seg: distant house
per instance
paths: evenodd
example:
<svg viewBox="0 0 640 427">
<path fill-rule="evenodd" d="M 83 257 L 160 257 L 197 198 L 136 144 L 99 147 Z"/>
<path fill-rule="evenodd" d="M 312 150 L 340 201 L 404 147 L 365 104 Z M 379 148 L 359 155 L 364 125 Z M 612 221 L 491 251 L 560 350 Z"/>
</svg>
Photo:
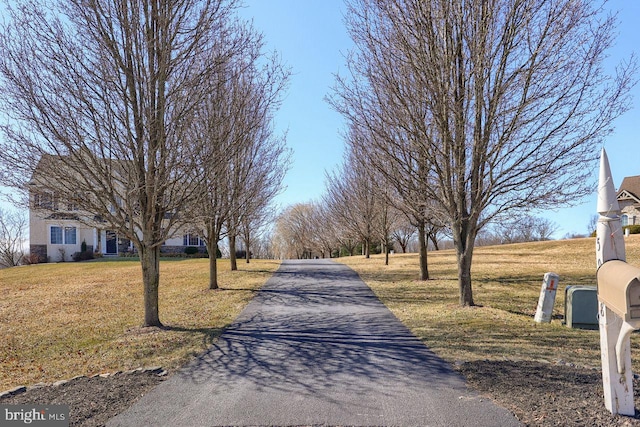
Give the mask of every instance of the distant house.
<svg viewBox="0 0 640 427">
<path fill-rule="evenodd" d="M 618 190 L 617 197 L 621 211 L 621 221 L 623 226 L 640 224 L 640 175 L 624 178 Z"/>
<path fill-rule="evenodd" d="M 68 261 L 72 260 L 73 253 L 80 252 L 84 241 L 88 250 L 105 256 L 116 256 L 123 253 L 133 253 L 134 249 L 132 242 L 111 228 L 94 213 L 86 211 L 80 204 L 61 202 L 56 193 L 37 184 L 43 181 L 37 168 L 32 178 L 29 193 L 29 224 L 30 254 L 37 257 L 38 262 L 49 262 Z M 206 247 L 203 240 L 193 233 L 183 232 L 165 241 L 161 249 L 162 253 L 183 253 L 188 246 L 198 247 L 200 252 L 204 252 Z M 48 161 L 55 161 L 55 156 L 49 156 Z"/>
</svg>

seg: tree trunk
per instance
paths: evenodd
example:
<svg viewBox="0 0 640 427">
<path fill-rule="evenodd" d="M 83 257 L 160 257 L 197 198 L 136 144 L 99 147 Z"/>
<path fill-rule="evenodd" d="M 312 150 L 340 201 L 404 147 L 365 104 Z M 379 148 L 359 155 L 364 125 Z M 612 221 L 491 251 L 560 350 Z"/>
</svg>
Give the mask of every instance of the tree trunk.
<svg viewBox="0 0 640 427">
<path fill-rule="evenodd" d="M 456 253 L 458 266 L 459 300 L 461 306 L 474 306 L 471 276 L 471 270 L 472 260 L 475 238 L 475 230 L 471 229 L 468 222 L 460 226 L 453 226 L 453 234 L 454 244 L 456 248 Z"/>
<path fill-rule="evenodd" d="M 209 271 L 210 275 L 209 282 L 209 289 L 214 290 L 219 288 L 217 276 L 217 245 L 212 242 L 207 242 L 207 249 L 209 253 Z"/>
<path fill-rule="evenodd" d="M 467 248 L 466 251 L 457 251 L 458 269 L 459 281 L 460 303 L 461 306 L 474 306 L 475 304 L 473 298 L 471 278 L 471 268 L 472 248 Z"/>
<path fill-rule="evenodd" d="M 430 234 L 429 232 L 429 241 L 430 239 L 432 243 L 435 251 L 438 251 L 439 249 L 437 237 L 437 233 L 435 233 L 431 232 Z"/>
<path fill-rule="evenodd" d="M 425 233 L 425 226 L 424 222 L 420 222 L 418 229 L 419 254 L 420 270 L 420 280 L 428 280 L 429 278 L 428 266 L 427 253 L 427 243 Z"/>
<path fill-rule="evenodd" d="M 245 255 L 246 263 L 249 264 L 250 262 L 250 233 L 247 224 L 246 228 L 245 237 Z"/>
<path fill-rule="evenodd" d="M 229 237 L 230 262 L 230 267 L 231 271 L 235 271 L 239 268 L 237 267 L 236 246 L 236 237 L 234 234 L 230 234 Z"/>
<path fill-rule="evenodd" d="M 159 264 L 160 246 L 152 247 L 152 248 L 141 246 L 139 248 L 142 271 L 144 292 L 144 326 L 148 326 L 162 327 L 159 317 Z"/>
<path fill-rule="evenodd" d="M 389 266 L 389 247 L 387 243 L 384 243 L 385 259 L 385 265 Z"/>
</svg>

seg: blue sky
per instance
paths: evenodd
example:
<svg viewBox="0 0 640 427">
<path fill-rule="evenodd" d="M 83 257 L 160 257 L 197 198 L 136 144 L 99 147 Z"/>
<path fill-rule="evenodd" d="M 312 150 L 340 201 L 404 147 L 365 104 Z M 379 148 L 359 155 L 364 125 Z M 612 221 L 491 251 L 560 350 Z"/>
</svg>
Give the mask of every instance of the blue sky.
<svg viewBox="0 0 640 427">
<path fill-rule="evenodd" d="M 281 132 L 288 129 L 287 141 L 293 152 L 293 164 L 285 179 L 286 191 L 278 197 L 277 201 L 282 207 L 319 198 L 324 188 L 324 173 L 340 163 L 344 151 L 340 132 L 343 122 L 341 116 L 330 108 L 323 98 L 329 93 L 334 80 L 334 74 L 344 69 L 344 55 L 352 45 L 342 21 L 344 6 L 342 0 L 245 0 L 246 8 L 241 9 L 241 16 L 254 20 L 254 26 L 265 35 L 268 49 L 279 51 L 283 60 L 292 70 L 291 82 L 282 106 L 276 118 L 276 127 Z"/>
<path fill-rule="evenodd" d="M 276 201 L 282 206 L 319 199 L 324 190 L 324 174 L 338 165 L 341 161 L 344 150 L 341 132 L 344 123 L 342 117 L 331 109 L 324 99 L 334 82 L 334 73 L 345 72 L 344 57 L 352 45 L 343 22 L 344 0 L 243 0 L 246 6 L 239 12 L 244 18 L 253 19 L 255 27 L 265 34 L 268 49 L 277 50 L 293 72 L 290 85 L 282 106 L 276 117 L 276 128 L 279 133 L 288 130 L 288 145 L 293 151 L 293 164 L 285 179 L 286 189 Z M 640 175 L 640 148 L 636 136 L 640 127 L 640 85 L 635 88 L 632 109 L 615 122 L 615 132 L 604 141 L 617 187 L 625 176 Z M 610 0 L 608 7 L 619 12 L 618 42 L 611 52 L 610 67 L 629 56 L 640 43 L 640 0 Z M 534 213 L 552 219 L 560 227 L 553 237 L 560 238 L 569 233 L 586 233 L 590 217 L 595 214 L 595 194 L 586 198 L 576 207 L 559 209 L 551 212 Z M 595 169 L 592 176 L 598 177 Z"/>
<path fill-rule="evenodd" d="M 343 23 L 344 0 L 244 0 L 246 7 L 241 10 L 241 16 L 253 19 L 255 27 L 265 35 L 269 48 L 278 50 L 293 72 L 288 93 L 276 118 L 276 128 L 281 131 L 288 129 L 288 144 L 293 150 L 293 165 L 285 180 L 286 189 L 276 200 L 281 206 L 318 199 L 324 191 L 324 170 L 331 170 L 340 163 L 344 150 L 340 133 L 344 123 L 340 115 L 333 111 L 324 100 L 333 84 L 335 72 L 345 72 L 344 57 L 352 45 Z M 633 108 L 615 122 L 615 132 L 604 141 L 617 187 L 625 176 L 640 175 L 640 145 L 635 141 L 640 127 L 640 87 L 635 87 Z M 607 7 L 619 11 L 618 43 L 611 52 L 610 65 L 618 63 L 621 58 L 628 57 L 636 46 L 640 46 L 640 0 L 611 0 Z M 595 214 L 595 193 L 575 207 L 537 213 L 554 221 L 560 227 L 553 237 L 560 238 L 569 233 L 585 234 L 591 216 Z M 598 177 L 595 169 L 592 176 Z"/>
</svg>

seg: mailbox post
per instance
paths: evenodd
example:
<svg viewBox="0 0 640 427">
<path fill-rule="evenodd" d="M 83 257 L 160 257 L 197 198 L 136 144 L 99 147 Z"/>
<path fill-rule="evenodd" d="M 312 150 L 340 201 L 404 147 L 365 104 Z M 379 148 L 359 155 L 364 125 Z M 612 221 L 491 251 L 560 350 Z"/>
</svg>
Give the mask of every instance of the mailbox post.
<svg viewBox="0 0 640 427">
<path fill-rule="evenodd" d="M 550 323 L 551 321 L 559 280 L 559 277 L 556 273 L 548 272 L 544 276 L 540 295 L 534 320 L 539 323 Z"/>
<path fill-rule="evenodd" d="M 605 406 L 612 414 L 635 415 L 630 346 L 630 332 L 640 326 L 640 270 L 627 265 L 623 234 L 620 219 L 620 210 L 605 149 L 601 152 L 597 210 L 599 216 L 596 237 L 596 254 L 599 309 L 599 323 L 603 382 Z"/>
</svg>

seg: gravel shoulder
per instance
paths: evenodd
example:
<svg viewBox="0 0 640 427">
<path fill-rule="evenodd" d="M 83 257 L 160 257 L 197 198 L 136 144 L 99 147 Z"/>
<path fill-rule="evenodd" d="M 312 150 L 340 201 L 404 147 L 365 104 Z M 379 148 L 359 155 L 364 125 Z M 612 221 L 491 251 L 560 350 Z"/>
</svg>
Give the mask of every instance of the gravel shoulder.
<svg viewBox="0 0 640 427">
<path fill-rule="evenodd" d="M 160 376 L 158 370 L 142 372 L 118 373 L 104 377 L 98 376 L 77 378 L 59 385 L 50 384 L 42 386 L 29 387 L 24 392 L 9 396 L 0 397 L 0 405 L 19 404 L 62 404 L 70 406 L 70 426 L 84 426 L 89 427 L 104 426 L 107 420 L 115 416 L 126 409 L 166 378 L 166 373 Z"/>
<path fill-rule="evenodd" d="M 634 418 L 620 415 L 614 416 L 605 409 L 603 395 L 602 378 L 600 370 L 574 366 L 567 364 L 554 364 L 530 361 L 479 361 L 457 364 L 456 369 L 467 379 L 468 385 L 482 394 L 491 398 L 510 411 L 526 426 L 640 426 L 640 417 L 637 410 Z M 640 407 L 640 380 L 634 379 L 635 408 Z"/>
<path fill-rule="evenodd" d="M 597 370 L 563 364 L 551 364 L 528 361 L 476 361 L 456 364 L 455 369 L 467 378 L 469 386 L 511 411 L 526 426 L 640 426 L 640 417 L 612 416 L 604 407 L 602 395 L 601 374 Z M 0 398 L 0 404 L 69 404 L 71 409 L 71 426 L 102 426 L 109 419 L 123 411 L 167 377 L 154 372 L 116 373 L 107 377 L 79 378 L 58 386 L 50 385 L 28 388 L 24 393 Z M 640 407 L 640 382 L 636 379 L 634 383 L 636 407 Z"/>
</svg>

